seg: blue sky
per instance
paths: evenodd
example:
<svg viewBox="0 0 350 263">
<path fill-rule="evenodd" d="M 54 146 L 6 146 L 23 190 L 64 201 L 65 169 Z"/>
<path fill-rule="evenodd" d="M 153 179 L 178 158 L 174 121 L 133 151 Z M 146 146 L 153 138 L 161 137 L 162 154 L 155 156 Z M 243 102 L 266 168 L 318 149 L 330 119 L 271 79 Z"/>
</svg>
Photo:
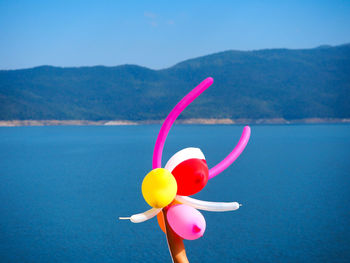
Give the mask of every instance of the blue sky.
<svg viewBox="0 0 350 263">
<path fill-rule="evenodd" d="M 220 1 L 111 1 L 47 0 L 43 1 L 35 0 L 30 1 L 0 0 L 0 69 L 10 69 L 25 68 L 43 65 L 65 66 L 63 67 L 100 65 L 113 66 L 123 64 L 136 64 L 156 69 L 165 68 L 184 60 L 226 50 L 248 50 L 268 48 L 311 48 L 324 44 L 337 45 L 350 42 L 350 1 L 331 0 L 327 1 L 299 1 L 295 0 L 265 1 L 234 0 Z"/>
</svg>

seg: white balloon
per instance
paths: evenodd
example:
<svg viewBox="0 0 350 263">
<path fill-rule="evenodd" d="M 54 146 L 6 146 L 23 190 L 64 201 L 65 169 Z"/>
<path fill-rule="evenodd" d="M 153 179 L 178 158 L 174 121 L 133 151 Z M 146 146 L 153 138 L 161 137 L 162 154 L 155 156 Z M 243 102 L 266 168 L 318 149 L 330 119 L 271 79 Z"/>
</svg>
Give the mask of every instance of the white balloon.
<svg viewBox="0 0 350 263">
<path fill-rule="evenodd" d="M 120 220 L 129 220 L 134 223 L 140 223 L 148 220 L 156 216 L 162 209 L 163 208 L 152 208 L 152 209 L 145 211 L 145 212 L 133 215 L 130 217 L 119 217 Z"/>
<path fill-rule="evenodd" d="M 241 205 L 237 202 L 211 202 L 194 199 L 187 196 L 183 196 L 177 195 L 176 200 L 182 203 L 193 207 L 197 209 L 203 210 L 216 212 L 229 211 L 238 210 Z"/>
<path fill-rule="evenodd" d="M 186 148 L 174 154 L 169 160 L 166 164 L 164 168 L 172 172 L 176 166 L 185 161 L 189 159 L 200 159 L 205 160 L 205 157 L 201 150 L 199 148 L 189 147 L 190 148 Z"/>
</svg>

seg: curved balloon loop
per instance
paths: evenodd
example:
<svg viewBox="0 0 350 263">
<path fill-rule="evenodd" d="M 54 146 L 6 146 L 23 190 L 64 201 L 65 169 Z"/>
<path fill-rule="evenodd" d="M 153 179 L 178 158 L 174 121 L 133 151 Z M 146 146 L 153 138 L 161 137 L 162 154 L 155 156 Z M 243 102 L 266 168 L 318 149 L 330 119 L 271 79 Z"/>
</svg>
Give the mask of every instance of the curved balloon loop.
<svg viewBox="0 0 350 263">
<path fill-rule="evenodd" d="M 251 130 L 249 126 L 245 126 L 244 128 L 240 139 L 236 146 L 229 155 L 218 164 L 209 170 L 209 176 L 208 178 L 210 179 L 214 177 L 219 174 L 231 165 L 238 157 L 243 151 L 247 144 L 249 140 L 251 132 Z"/>
<path fill-rule="evenodd" d="M 212 85 L 213 79 L 210 77 L 203 81 L 183 98 L 172 110 L 167 117 L 163 123 L 158 135 L 155 145 L 153 155 L 153 169 L 161 168 L 161 164 L 162 154 L 165 142 L 168 134 L 173 124 L 177 118 L 186 107 L 191 103 L 203 92 Z M 249 140 L 251 131 L 249 126 L 245 126 L 241 138 L 236 146 L 229 155 L 218 164 L 209 170 L 209 179 L 214 177 L 223 171 L 235 161 L 242 152 L 246 146 Z"/>
<path fill-rule="evenodd" d="M 157 168 L 161 168 L 162 153 L 164 146 L 166 138 L 173 124 L 182 111 L 213 83 L 213 78 L 209 77 L 204 80 L 196 87 L 190 92 L 174 107 L 165 120 L 159 132 L 155 145 L 153 155 L 153 169 Z"/>
</svg>

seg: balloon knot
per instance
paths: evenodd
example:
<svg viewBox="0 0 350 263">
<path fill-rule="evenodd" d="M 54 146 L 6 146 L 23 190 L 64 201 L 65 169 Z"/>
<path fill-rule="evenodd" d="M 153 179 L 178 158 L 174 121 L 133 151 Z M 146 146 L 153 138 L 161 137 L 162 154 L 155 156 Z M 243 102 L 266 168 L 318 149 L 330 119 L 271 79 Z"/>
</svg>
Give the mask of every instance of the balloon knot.
<svg viewBox="0 0 350 263">
<path fill-rule="evenodd" d="M 200 229 L 197 225 L 194 225 L 192 230 L 193 230 L 194 233 L 199 233 L 201 231 L 201 227 Z"/>
</svg>

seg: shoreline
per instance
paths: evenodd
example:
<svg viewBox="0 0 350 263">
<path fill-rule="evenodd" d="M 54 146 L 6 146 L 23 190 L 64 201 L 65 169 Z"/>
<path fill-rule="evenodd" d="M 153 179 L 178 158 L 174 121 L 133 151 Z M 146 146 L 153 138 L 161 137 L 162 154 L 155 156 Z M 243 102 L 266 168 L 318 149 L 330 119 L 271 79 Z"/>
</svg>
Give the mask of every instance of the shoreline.
<svg viewBox="0 0 350 263">
<path fill-rule="evenodd" d="M 288 120 L 281 118 L 259 119 L 233 119 L 225 118 L 221 119 L 207 118 L 198 118 L 194 119 L 180 119 L 175 122 L 178 124 L 186 124 L 191 125 L 191 124 L 214 125 L 220 124 L 223 125 L 232 125 L 257 124 L 255 125 L 264 124 L 321 124 L 344 123 L 350 123 L 350 118 L 344 118 L 340 119 L 336 118 L 309 118 L 293 120 Z M 0 127 L 9 127 L 32 126 L 118 126 L 139 125 L 162 124 L 163 120 L 144 120 L 140 121 L 122 120 L 103 120 L 99 121 L 81 120 L 0 120 Z"/>
</svg>

